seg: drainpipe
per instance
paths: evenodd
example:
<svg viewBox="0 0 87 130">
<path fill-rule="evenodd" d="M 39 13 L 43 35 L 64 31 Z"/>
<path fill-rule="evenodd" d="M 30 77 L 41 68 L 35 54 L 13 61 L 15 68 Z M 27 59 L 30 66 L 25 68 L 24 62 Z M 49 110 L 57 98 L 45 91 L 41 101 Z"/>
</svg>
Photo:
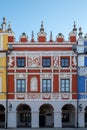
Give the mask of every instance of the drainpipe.
<svg viewBox="0 0 87 130">
<path fill-rule="evenodd" d="M 7 130 L 8 126 L 8 55 L 11 54 L 12 50 L 13 50 L 12 45 L 9 45 L 9 50 L 6 51 L 6 108 L 5 121 L 5 127 Z"/>
</svg>

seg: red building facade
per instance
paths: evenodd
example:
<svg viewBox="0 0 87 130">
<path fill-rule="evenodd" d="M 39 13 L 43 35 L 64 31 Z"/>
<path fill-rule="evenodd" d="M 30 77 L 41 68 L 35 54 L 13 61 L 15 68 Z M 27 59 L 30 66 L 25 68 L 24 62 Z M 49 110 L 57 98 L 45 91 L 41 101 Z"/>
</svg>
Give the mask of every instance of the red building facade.
<svg viewBox="0 0 87 130">
<path fill-rule="evenodd" d="M 40 31 L 37 35 L 38 35 L 38 39 L 39 40 L 35 41 L 33 32 L 32 31 L 32 36 L 30 42 L 28 38 L 28 37 L 24 32 L 20 37 L 20 41 L 16 43 L 14 34 L 12 31 L 11 27 L 9 27 L 8 40 L 8 45 L 13 47 L 12 53 L 8 55 L 8 69 L 7 74 L 8 82 L 7 86 L 8 88 L 7 92 L 8 102 L 8 127 L 37 127 L 35 128 L 42 127 L 68 127 L 72 126 L 76 127 L 77 125 L 77 72 L 76 55 L 72 50 L 72 46 L 77 43 L 76 42 L 76 28 L 75 23 L 73 29 L 69 34 L 69 40 L 65 41 L 63 34 L 61 33 L 58 34 L 55 41 L 52 38 L 52 31 L 50 34 L 50 39 L 48 42 L 46 39 L 46 34 L 44 30 L 43 23 L 42 21 Z"/>
</svg>

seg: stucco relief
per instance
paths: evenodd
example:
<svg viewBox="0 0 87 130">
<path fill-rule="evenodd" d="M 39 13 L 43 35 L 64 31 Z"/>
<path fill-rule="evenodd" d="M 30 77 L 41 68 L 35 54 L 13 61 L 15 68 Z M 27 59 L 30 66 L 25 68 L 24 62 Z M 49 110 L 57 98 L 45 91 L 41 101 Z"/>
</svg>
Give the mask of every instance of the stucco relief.
<svg viewBox="0 0 87 130">
<path fill-rule="evenodd" d="M 27 98 L 32 100 L 33 98 L 33 100 L 36 99 L 34 100 L 40 99 L 40 94 L 35 93 L 31 93 L 27 95 L 29 96 Z"/>
<path fill-rule="evenodd" d="M 28 66 L 31 67 L 40 67 L 40 57 L 36 56 L 29 56 L 28 59 Z"/>
<path fill-rule="evenodd" d="M 26 74 L 17 74 L 16 73 L 15 78 L 26 78 Z"/>
<path fill-rule="evenodd" d="M 30 87 L 31 91 L 37 91 L 38 87 L 37 79 L 38 78 L 35 77 L 31 78 Z"/>
<path fill-rule="evenodd" d="M 70 94 L 63 93 L 65 94 L 61 94 L 61 97 L 65 99 L 70 98 Z"/>
<path fill-rule="evenodd" d="M 58 56 L 54 56 L 53 61 L 53 65 L 54 67 L 58 67 L 59 63 L 58 62 Z"/>
<path fill-rule="evenodd" d="M 72 58 L 72 66 L 73 64 L 76 68 L 77 63 L 76 58 L 74 55 Z"/>
<path fill-rule="evenodd" d="M 25 94 L 17 94 L 17 98 L 25 98 Z"/>
<path fill-rule="evenodd" d="M 9 57 L 8 62 L 8 66 L 11 67 L 13 63 L 14 59 L 13 57 Z"/>
<path fill-rule="evenodd" d="M 78 75 L 83 76 L 87 76 L 87 68 L 82 67 L 78 69 Z"/>
</svg>

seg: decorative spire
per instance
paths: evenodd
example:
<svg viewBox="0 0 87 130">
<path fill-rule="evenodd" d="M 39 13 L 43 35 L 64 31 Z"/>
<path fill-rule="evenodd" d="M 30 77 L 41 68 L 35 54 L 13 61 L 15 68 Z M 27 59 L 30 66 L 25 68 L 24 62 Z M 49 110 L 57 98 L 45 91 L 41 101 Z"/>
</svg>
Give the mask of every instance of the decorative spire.
<svg viewBox="0 0 87 130">
<path fill-rule="evenodd" d="M 7 18 L 3 17 L 3 21 L 1 25 L 2 26 L 2 30 L 5 31 L 6 29 L 6 19 Z"/>
<path fill-rule="evenodd" d="M 31 41 L 32 42 L 34 42 L 34 32 L 32 30 Z"/>
<path fill-rule="evenodd" d="M 76 24 L 76 22 L 74 20 L 73 31 L 76 32 L 77 31 Z"/>
<path fill-rule="evenodd" d="M 10 22 L 9 23 L 8 28 L 8 32 L 11 33 L 12 33 L 12 30 Z"/>
<path fill-rule="evenodd" d="M 78 34 L 79 38 L 82 38 L 82 34 L 83 34 L 81 26 L 79 29 L 79 33 Z"/>
<path fill-rule="evenodd" d="M 42 20 L 41 25 L 40 32 L 44 32 L 43 22 Z"/>
<path fill-rule="evenodd" d="M 53 42 L 52 35 L 52 31 L 50 31 L 50 42 Z"/>
<path fill-rule="evenodd" d="M 50 33 L 50 40 L 52 40 L 52 30 Z"/>
<path fill-rule="evenodd" d="M 32 39 L 34 39 L 34 32 L 32 30 Z"/>
</svg>

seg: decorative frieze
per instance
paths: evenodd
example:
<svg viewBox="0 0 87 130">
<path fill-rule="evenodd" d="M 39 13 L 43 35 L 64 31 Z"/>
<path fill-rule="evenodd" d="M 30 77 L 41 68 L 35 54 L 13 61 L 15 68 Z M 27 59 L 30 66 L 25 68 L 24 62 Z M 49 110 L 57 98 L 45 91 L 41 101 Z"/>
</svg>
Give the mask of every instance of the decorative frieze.
<svg viewBox="0 0 87 130">
<path fill-rule="evenodd" d="M 65 99 L 69 99 L 70 98 L 70 94 L 68 93 L 62 93 L 61 96 L 61 98 Z"/>
</svg>

